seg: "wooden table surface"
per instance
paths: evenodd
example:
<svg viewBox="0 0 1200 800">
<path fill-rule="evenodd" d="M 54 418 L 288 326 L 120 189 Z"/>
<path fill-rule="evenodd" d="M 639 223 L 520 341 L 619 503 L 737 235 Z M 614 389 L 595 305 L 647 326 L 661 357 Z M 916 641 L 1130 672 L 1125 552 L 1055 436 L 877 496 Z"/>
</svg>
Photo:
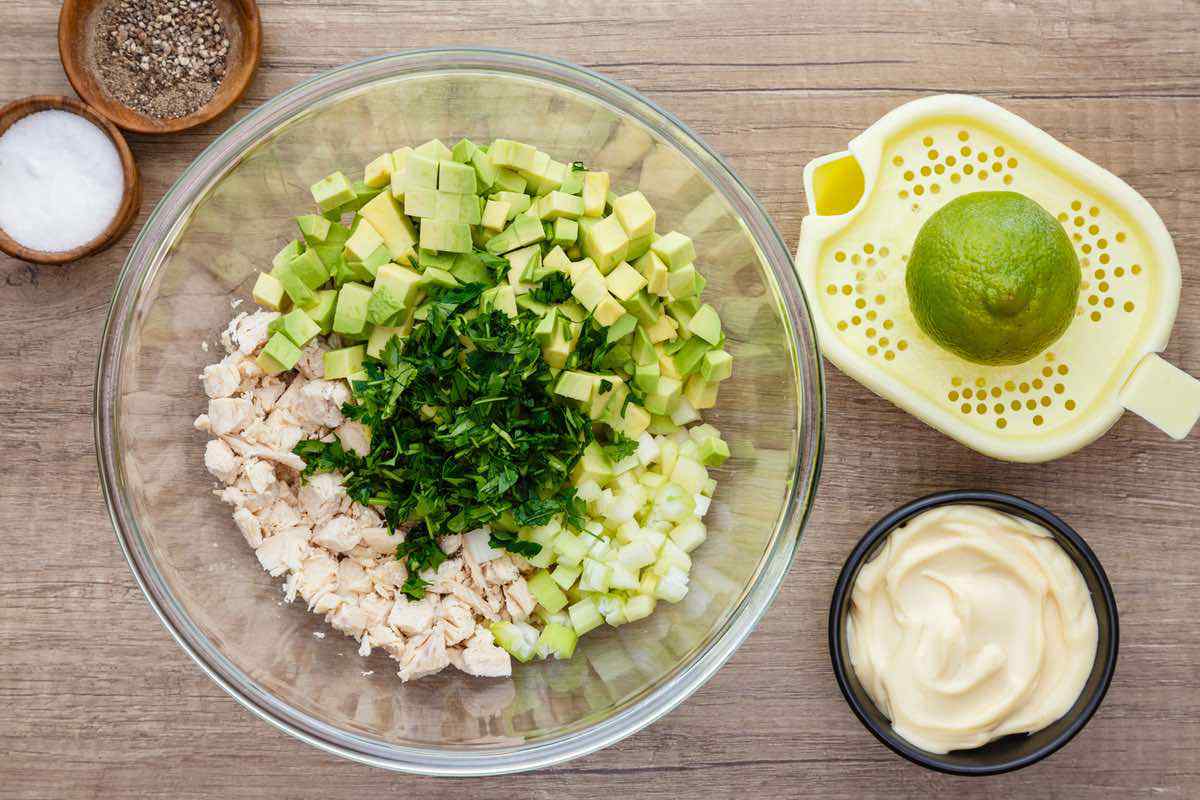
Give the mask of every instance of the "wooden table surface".
<svg viewBox="0 0 1200 800">
<path fill-rule="evenodd" d="M 154 618 L 114 541 L 98 487 L 91 424 L 92 382 L 103 317 L 132 234 L 111 251 L 60 269 L 0 259 L 0 447 L 6 467 L 0 489 L 0 797 L 424 797 L 737 797 L 1200 798 L 1200 517 L 1199 436 L 1175 444 L 1130 414 L 1084 452 L 1042 467 L 1003 464 L 966 451 L 830 368 L 827 455 L 817 505 L 791 576 L 758 630 L 707 686 L 661 722 L 607 750 L 536 775 L 447 782 L 390 774 L 327 756 L 256 721 L 199 672 Z M 238 109 L 201 129 L 170 138 L 131 137 L 145 179 L 145 216 L 179 172 L 212 138 L 256 105 L 322 69 L 400 48 L 473 44 L 521 48 L 580 63 L 629 84 L 678 115 L 730 161 L 794 245 L 803 215 L 802 168 L 906 100 L 947 90 L 975 93 L 999 102 L 1125 178 L 1151 201 L 1173 233 L 1184 270 L 1183 305 L 1166 355 L 1195 375 L 1200 367 L 1200 3 L 1177 0 L 1046 3 L 857 2 L 540 2 L 282 0 L 262 3 L 265 45 L 261 70 Z M 1061 513 L 1091 541 L 1114 583 L 1122 615 L 1121 661 L 1108 699 L 1084 732 L 1055 757 L 1019 773 L 983 780 L 951 779 L 909 765 L 879 746 L 851 715 L 835 687 L 825 643 L 827 604 L 838 567 L 866 526 L 901 501 L 952 487 L 989 487 L 1018 493 Z M 55 36 L 58 3 L 48 0 L 0 3 L 0 102 L 34 93 L 71 93 L 58 61 Z"/>
</svg>

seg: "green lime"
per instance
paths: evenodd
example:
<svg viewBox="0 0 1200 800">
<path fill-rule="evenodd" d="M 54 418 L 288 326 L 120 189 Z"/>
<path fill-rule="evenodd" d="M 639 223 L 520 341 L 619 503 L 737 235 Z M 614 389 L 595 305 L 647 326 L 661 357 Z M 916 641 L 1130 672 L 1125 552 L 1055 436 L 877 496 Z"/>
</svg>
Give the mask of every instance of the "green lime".
<svg viewBox="0 0 1200 800">
<path fill-rule="evenodd" d="M 1073 319 L 1078 299 L 1081 271 L 1072 243 L 1056 218 L 1032 200 L 1015 192 L 974 192 L 955 199 L 933 214 L 918 232 L 907 266 L 906 283 L 911 309 L 921 329 L 942 347 L 972 362 L 993 365 L 1017 364 L 1029 360 L 1061 337 Z"/>
</svg>

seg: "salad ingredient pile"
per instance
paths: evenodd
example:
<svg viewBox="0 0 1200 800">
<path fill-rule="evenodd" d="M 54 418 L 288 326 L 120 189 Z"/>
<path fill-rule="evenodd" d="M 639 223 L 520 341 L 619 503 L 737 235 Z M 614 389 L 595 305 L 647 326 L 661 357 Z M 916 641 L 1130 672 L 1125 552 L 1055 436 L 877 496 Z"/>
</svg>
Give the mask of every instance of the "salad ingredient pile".
<svg viewBox="0 0 1200 800">
<path fill-rule="evenodd" d="M 929 510 L 889 534 L 877 555 L 858 572 L 846 635 L 853 668 L 866 691 L 900 736 L 934 754 L 977 747 L 1009 734 L 1039 731 L 1061 717 L 1075 704 L 1093 668 L 1098 644 L 1098 620 L 1082 573 L 1045 529 L 1029 521 L 980 506 L 956 505 Z"/>
<path fill-rule="evenodd" d="M 571 658 L 579 637 L 604 624 L 616 626 L 645 618 L 662 602 L 678 602 L 687 594 L 691 555 L 707 536 L 703 519 L 717 485 L 707 470 L 724 462 L 730 451 L 716 429 L 700 420 L 733 370 L 719 316 L 701 297 L 705 285 L 691 240 L 680 232 L 656 233 L 656 213 L 642 193 L 613 194 L 608 174 L 561 162 L 527 144 L 501 139 L 484 148 L 464 139 L 451 149 L 436 140 L 378 156 L 356 182 L 336 172 L 311 187 L 319 212 L 296 218 L 302 237 L 286 245 L 256 280 L 253 297 L 263 310 L 235 317 L 222 339 L 228 355 L 203 374 L 211 405 L 195 425 L 214 436 L 205 454 L 208 469 L 228 486 L 217 494 L 235 507 L 234 519 L 270 574 L 287 576 L 287 598 L 301 597 L 336 628 L 359 639 L 364 656 L 378 645 L 398 660 L 404 681 L 454 666 L 476 675 L 508 675 L 512 659 Z"/>
</svg>

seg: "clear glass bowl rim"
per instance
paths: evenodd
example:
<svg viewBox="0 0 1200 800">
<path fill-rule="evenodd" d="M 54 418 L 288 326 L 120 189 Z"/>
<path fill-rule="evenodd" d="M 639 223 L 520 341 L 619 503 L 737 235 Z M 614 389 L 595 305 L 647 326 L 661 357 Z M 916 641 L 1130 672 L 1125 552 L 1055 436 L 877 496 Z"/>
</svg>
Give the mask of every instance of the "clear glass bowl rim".
<svg viewBox="0 0 1200 800">
<path fill-rule="evenodd" d="M 218 136 L 182 173 L 148 217 L 119 274 L 102 335 L 94 392 L 94 431 L 97 461 L 106 505 L 118 541 L 140 588 L 169 633 L 198 666 L 243 707 L 278 729 L 327 752 L 361 763 L 413 774 L 456 776 L 507 774 L 550 766 L 596 751 L 633 734 L 663 716 L 703 685 L 730 657 L 768 609 L 790 567 L 815 497 L 824 447 L 825 379 L 808 307 L 785 242 L 759 202 L 722 159 L 680 120 L 633 90 L 598 73 L 556 59 L 509 50 L 481 48 L 436 48 L 407 50 L 357 61 L 319 74 L 275 96 Z M 287 705 L 258 686 L 211 643 L 166 586 L 144 543 L 124 485 L 116 439 L 120 373 L 124 347 L 136 318 L 142 289 L 150 282 L 168 244 L 215 180 L 233 166 L 246 148 L 293 116 L 347 90 L 385 78 L 451 71 L 483 71 L 526 77 L 575 90 L 644 125 L 685 155 L 737 211 L 766 260 L 789 332 L 788 346 L 796 375 L 800 452 L 789 480 L 791 488 L 759 571 L 721 630 L 715 632 L 707 646 L 619 712 L 570 733 L 537 743 L 481 748 L 386 745 L 336 728 Z"/>
</svg>

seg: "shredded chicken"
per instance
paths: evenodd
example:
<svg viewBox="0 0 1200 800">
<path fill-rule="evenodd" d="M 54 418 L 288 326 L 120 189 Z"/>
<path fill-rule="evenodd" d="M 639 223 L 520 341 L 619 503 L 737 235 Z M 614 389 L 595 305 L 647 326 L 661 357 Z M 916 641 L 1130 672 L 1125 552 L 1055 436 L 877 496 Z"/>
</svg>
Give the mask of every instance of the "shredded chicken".
<svg viewBox="0 0 1200 800">
<path fill-rule="evenodd" d="M 324 381 L 323 354 L 330 344 L 321 338 L 307 344 L 296 370 L 266 377 L 253 359 L 268 339 L 268 326 L 278 315 L 273 312 L 238 313 L 220 339 L 227 354 L 199 376 L 210 402 L 193 426 L 211 437 L 204 447 L 204 467 L 225 487 L 213 493 L 232 507 L 234 524 L 268 574 L 283 579 L 283 593 L 288 602 L 298 598 L 336 630 L 357 639 L 362 657 L 379 647 L 399 663 L 398 675 L 403 682 L 434 674 L 451 665 L 473 676 L 496 677 L 511 675 L 511 656 L 495 644 L 488 627 L 495 620 L 525 620 L 535 605 L 522 574 L 530 566 L 507 555 L 479 564 L 471 556 L 460 535 L 442 537 L 438 543 L 448 558 L 438 569 L 421 575 L 430 583 L 423 599 L 413 600 L 401 591 L 409 575 L 404 563 L 391 557 L 406 531 L 389 532 L 378 512 L 354 502 L 346 493 L 341 475 L 328 472 L 300 479 L 306 463 L 291 450 L 303 439 L 339 440 L 345 448 L 365 455 L 370 449 L 370 430 L 343 417 L 342 407 L 352 396 L 345 381 Z"/>
</svg>

